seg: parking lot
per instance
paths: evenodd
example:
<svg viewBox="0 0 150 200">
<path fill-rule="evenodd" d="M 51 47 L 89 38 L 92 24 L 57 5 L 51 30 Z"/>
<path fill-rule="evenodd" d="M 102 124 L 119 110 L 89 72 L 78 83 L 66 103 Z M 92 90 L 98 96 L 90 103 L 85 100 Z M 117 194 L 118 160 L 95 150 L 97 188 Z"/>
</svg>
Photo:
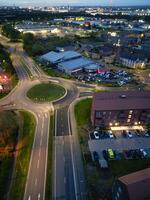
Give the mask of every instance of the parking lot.
<svg viewBox="0 0 150 200">
<path fill-rule="evenodd" d="M 96 131 L 98 130 L 92 131 L 89 135 L 89 142 L 88 140 L 89 147 L 93 160 L 99 160 L 100 164 L 104 162 L 104 160 L 107 161 L 110 159 L 120 160 L 124 158 L 125 159 L 133 159 L 150 158 L 150 130 L 146 130 L 142 129 L 144 130 L 128 130 L 118 131 L 120 130 L 114 131 L 110 130 L 106 131 Z"/>
<path fill-rule="evenodd" d="M 143 149 L 147 149 L 150 148 L 150 138 L 135 138 L 129 139 L 131 138 L 124 138 L 112 139 L 106 138 L 108 139 L 93 140 L 89 140 L 88 144 L 91 152 L 96 151 L 98 152 L 109 149 L 113 149 L 114 151 L 123 152 L 125 150 Z"/>
</svg>

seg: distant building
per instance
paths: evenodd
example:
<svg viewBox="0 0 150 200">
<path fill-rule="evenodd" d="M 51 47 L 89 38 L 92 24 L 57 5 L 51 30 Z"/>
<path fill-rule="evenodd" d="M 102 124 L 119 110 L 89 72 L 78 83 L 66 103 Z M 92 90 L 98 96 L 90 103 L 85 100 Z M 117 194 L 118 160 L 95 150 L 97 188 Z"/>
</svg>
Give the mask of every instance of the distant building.
<svg viewBox="0 0 150 200">
<path fill-rule="evenodd" d="M 101 67 L 93 61 L 93 60 L 82 57 L 83 56 L 79 53 L 75 51 L 70 51 L 56 52 L 52 51 L 40 57 L 40 60 L 55 64 L 56 64 L 59 70 L 68 74 L 70 74 L 78 72 L 84 70 L 87 72 L 95 72 Z"/>
<path fill-rule="evenodd" d="M 128 175 L 124 176 L 121 177 L 116 180 L 113 186 L 113 200 L 149 200 L 150 198 L 150 168 L 147 168 L 147 169 L 132 173 Z"/>
<path fill-rule="evenodd" d="M 122 49 L 120 52 L 119 59 L 120 63 L 127 67 L 136 69 L 137 68 L 144 68 L 147 64 L 148 63 L 149 63 L 150 56 L 144 52 L 142 51 L 134 51 L 130 49 L 126 50 L 128 49 Z"/>
<path fill-rule="evenodd" d="M 48 53 L 43 55 L 43 56 L 40 57 L 40 59 L 51 63 L 56 64 L 62 62 L 68 61 L 76 58 L 80 58 L 81 56 L 82 55 L 74 51 L 70 51 L 56 52 L 52 51 Z"/>
<path fill-rule="evenodd" d="M 94 93 L 92 106 L 91 117 L 92 125 L 95 127 L 114 126 L 118 126 L 125 125 L 123 126 L 139 125 L 143 125 L 150 124 L 150 91 L 116 91 L 114 92 L 104 92 Z"/>
</svg>

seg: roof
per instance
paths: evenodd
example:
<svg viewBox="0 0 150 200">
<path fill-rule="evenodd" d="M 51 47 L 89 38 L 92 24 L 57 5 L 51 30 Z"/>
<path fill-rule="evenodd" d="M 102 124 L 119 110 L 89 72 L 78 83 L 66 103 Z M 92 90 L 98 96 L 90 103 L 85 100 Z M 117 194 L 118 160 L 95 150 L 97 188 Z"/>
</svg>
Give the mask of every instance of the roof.
<svg viewBox="0 0 150 200">
<path fill-rule="evenodd" d="M 114 91 L 112 92 L 102 92 L 94 93 L 93 97 L 93 101 L 92 108 L 95 110 L 118 110 L 143 109 L 150 109 L 150 91 Z"/>
<path fill-rule="evenodd" d="M 59 64 L 59 68 L 60 67 L 63 69 L 67 69 L 71 70 L 84 67 L 85 66 L 95 63 L 93 61 L 85 58 L 80 57 L 82 58 L 80 58 L 64 62 L 62 62 Z"/>
<path fill-rule="evenodd" d="M 141 170 L 127 175 L 123 176 L 118 179 L 119 180 L 125 184 L 126 185 L 128 185 L 143 181 L 146 179 L 149 179 L 150 182 L 150 168 L 146 168 L 148 169 Z"/>
<path fill-rule="evenodd" d="M 101 67 L 99 65 L 94 63 L 93 65 L 93 63 L 91 64 L 84 67 L 84 68 L 88 70 L 96 70 Z"/>
<path fill-rule="evenodd" d="M 52 51 L 40 57 L 43 59 L 49 61 L 53 63 L 58 63 L 58 62 L 67 60 L 79 57 L 82 55 L 77 52 L 73 51 L 72 51 L 56 52 Z"/>
<path fill-rule="evenodd" d="M 149 199 L 150 197 L 150 168 L 148 168 L 146 169 L 129 174 L 125 176 L 120 177 L 118 180 L 122 182 L 121 183 L 125 184 L 126 188 L 127 189 L 130 200 L 134 200 Z"/>
</svg>

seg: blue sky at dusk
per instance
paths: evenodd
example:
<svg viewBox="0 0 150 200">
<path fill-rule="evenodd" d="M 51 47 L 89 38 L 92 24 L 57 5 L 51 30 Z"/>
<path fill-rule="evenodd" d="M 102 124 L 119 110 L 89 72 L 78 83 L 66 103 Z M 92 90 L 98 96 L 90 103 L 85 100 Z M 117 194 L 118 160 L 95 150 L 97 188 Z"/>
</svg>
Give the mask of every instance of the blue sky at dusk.
<svg viewBox="0 0 150 200">
<path fill-rule="evenodd" d="M 109 5 L 109 0 L 0 0 L 0 5 L 12 5 L 27 6 L 31 5 L 35 6 L 44 6 L 49 5 L 47 6 L 56 5 L 84 5 L 82 6 L 91 5 L 98 5 L 105 6 Z M 112 0 L 112 5 L 115 6 L 119 6 L 126 5 L 124 6 L 133 5 L 150 5 L 150 0 Z"/>
</svg>

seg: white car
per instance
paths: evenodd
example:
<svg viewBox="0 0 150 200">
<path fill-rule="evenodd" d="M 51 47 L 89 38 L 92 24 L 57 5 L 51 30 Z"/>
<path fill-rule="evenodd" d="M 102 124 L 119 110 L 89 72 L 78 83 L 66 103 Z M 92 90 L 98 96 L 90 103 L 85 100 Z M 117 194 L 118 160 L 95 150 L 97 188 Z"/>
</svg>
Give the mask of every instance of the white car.
<svg viewBox="0 0 150 200">
<path fill-rule="evenodd" d="M 94 131 L 94 134 L 93 132 L 95 139 L 100 139 L 100 137 L 98 131 Z"/>
<path fill-rule="evenodd" d="M 108 131 L 109 136 L 111 139 L 115 137 L 114 136 L 111 130 Z"/>
<path fill-rule="evenodd" d="M 140 149 L 140 150 L 144 157 L 147 157 L 147 153 L 144 149 Z"/>
<path fill-rule="evenodd" d="M 131 132 L 129 131 L 127 131 L 127 134 L 129 138 L 132 138 L 133 136 Z"/>
</svg>

